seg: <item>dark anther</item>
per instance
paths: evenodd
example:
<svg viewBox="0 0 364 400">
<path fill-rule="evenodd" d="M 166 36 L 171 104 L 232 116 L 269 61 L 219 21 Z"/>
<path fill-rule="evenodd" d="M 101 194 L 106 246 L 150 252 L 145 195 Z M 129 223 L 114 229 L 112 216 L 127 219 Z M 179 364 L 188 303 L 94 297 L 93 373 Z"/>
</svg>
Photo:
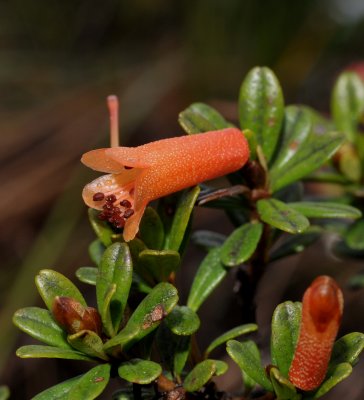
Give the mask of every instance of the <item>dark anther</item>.
<svg viewBox="0 0 364 400">
<path fill-rule="evenodd" d="M 98 214 L 98 219 L 103 220 L 103 221 L 108 219 L 108 214 L 107 216 L 104 212 L 100 212 L 102 213 Z"/>
<path fill-rule="evenodd" d="M 116 215 L 121 214 L 121 211 L 119 207 L 113 207 L 112 212 L 112 213 Z"/>
<path fill-rule="evenodd" d="M 104 193 L 100 192 L 98 192 L 94 194 L 93 197 L 93 201 L 100 201 L 104 200 L 105 196 Z"/>
<path fill-rule="evenodd" d="M 113 194 L 109 195 L 106 197 L 106 202 L 110 203 L 114 203 L 116 200 L 116 196 Z"/>
<path fill-rule="evenodd" d="M 103 209 L 105 210 L 109 210 L 110 211 L 114 208 L 112 204 L 107 203 L 103 205 Z"/>
<path fill-rule="evenodd" d="M 128 166 L 124 166 L 124 167 L 126 170 L 133 169 L 133 167 Z"/>
<path fill-rule="evenodd" d="M 134 214 L 134 210 L 132 209 L 127 209 L 124 214 L 124 218 L 126 219 L 130 217 Z"/>
<path fill-rule="evenodd" d="M 131 202 L 126 199 L 125 199 L 121 201 L 120 204 L 121 206 L 127 208 L 131 208 Z"/>
</svg>

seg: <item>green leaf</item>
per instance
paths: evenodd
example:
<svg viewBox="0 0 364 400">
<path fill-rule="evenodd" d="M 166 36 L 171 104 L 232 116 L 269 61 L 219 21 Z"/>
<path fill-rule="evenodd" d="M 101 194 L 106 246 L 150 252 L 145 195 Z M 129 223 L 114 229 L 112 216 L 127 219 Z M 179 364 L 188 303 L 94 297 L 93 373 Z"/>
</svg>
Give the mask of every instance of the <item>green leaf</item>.
<svg viewBox="0 0 364 400">
<path fill-rule="evenodd" d="M 76 360 L 95 361 L 94 359 L 77 351 L 69 349 L 62 348 L 50 346 L 34 345 L 28 345 L 17 348 L 16 355 L 21 358 L 52 358 L 71 359 Z"/>
<path fill-rule="evenodd" d="M 129 347 L 136 342 L 140 340 L 155 329 L 160 323 L 171 311 L 178 302 L 178 294 L 176 289 L 173 285 L 163 282 L 155 286 L 151 292 L 143 299 L 129 319 L 126 325 L 116 336 L 105 343 L 104 348 L 109 349 L 120 344 L 123 347 Z"/>
<path fill-rule="evenodd" d="M 359 273 L 351 277 L 350 278 L 348 284 L 349 287 L 354 290 L 360 289 L 364 287 L 364 274 L 363 272 L 359 272 Z"/>
<path fill-rule="evenodd" d="M 127 244 L 117 242 L 107 248 L 102 257 L 96 280 L 96 291 L 98 308 L 100 312 L 103 324 L 109 336 L 113 336 L 119 325 L 122 320 L 130 289 L 132 280 L 133 267 L 130 252 Z M 110 288 L 115 284 L 115 292 L 110 296 Z M 111 317 L 111 325 L 109 319 Z"/>
<path fill-rule="evenodd" d="M 195 204 L 200 191 L 199 185 L 194 187 L 183 191 L 178 201 L 176 211 L 175 211 L 171 225 L 168 231 L 166 231 L 166 236 L 165 240 L 164 249 L 169 250 L 179 251 L 181 245 Z"/>
<path fill-rule="evenodd" d="M 362 214 L 360 210 L 354 207 L 347 205 L 339 203 L 325 202 L 318 202 L 303 201 L 299 202 L 289 203 L 287 205 L 292 208 L 299 212 L 308 218 L 360 218 Z"/>
<path fill-rule="evenodd" d="M 159 251 L 146 249 L 139 253 L 139 267 L 145 268 L 148 272 L 151 275 L 158 281 L 165 281 L 169 278 L 171 273 L 176 271 L 180 265 L 180 256 L 178 252 L 173 250 L 163 250 Z"/>
<path fill-rule="evenodd" d="M 47 310 L 36 307 L 25 307 L 27 308 L 20 309 L 15 312 L 13 319 L 14 324 L 20 329 L 28 334 L 32 337 L 49 345 L 69 349 L 70 345 L 67 343 L 66 334 L 54 320 L 51 313 Z"/>
<path fill-rule="evenodd" d="M 261 364 L 261 360 L 259 351 L 255 343 L 251 340 L 245 341 L 241 343 L 235 340 L 231 340 L 227 342 L 227 351 L 231 358 L 238 364 L 239 368 L 243 371 L 256 382 L 264 388 L 269 391 L 273 390 L 272 384 L 266 375 L 265 370 Z"/>
<path fill-rule="evenodd" d="M 7 400 L 9 398 L 10 394 L 10 392 L 8 387 L 4 385 L 1 385 L 0 388 L 0 400 Z"/>
<path fill-rule="evenodd" d="M 340 75 L 335 84 L 332 94 L 331 105 L 331 109 L 334 121 L 336 125 L 337 129 L 345 133 L 350 141 L 354 143 L 357 132 L 357 125 L 364 111 L 364 85 L 360 77 L 356 73 L 350 72 L 345 72 Z"/>
<path fill-rule="evenodd" d="M 95 233 L 103 245 L 106 247 L 110 246 L 112 243 L 112 237 L 114 233 L 111 228 L 105 221 L 101 221 L 98 217 L 100 211 L 90 208 L 88 210 L 89 221 Z"/>
<path fill-rule="evenodd" d="M 101 339 L 95 332 L 87 330 L 83 330 L 68 336 L 68 341 L 73 348 L 79 351 L 92 357 L 99 358 L 103 360 L 109 360 L 103 349 L 103 343 Z"/>
<path fill-rule="evenodd" d="M 297 211 L 290 207 L 284 203 L 276 199 L 262 199 L 257 202 L 257 209 L 260 216 L 261 220 L 272 226 L 289 233 L 301 233 L 306 230 L 309 226 L 309 222 L 306 217 Z"/>
<path fill-rule="evenodd" d="M 142 385 L 152 383 L 162 372 L 161 366 L 157 363 L 152 361 L 139 359 L 136 358 L 121 364 L 118 369 L 119 376 L 128 382 L 140 384 Z"/>
<path fill-rule="evenodd" d="M 350 375 L 352 371 L 352 366 L 348 363 L 340 363 L 342 364 L 338 364 L 328 377 L 326 377 L 325 381 L 324 381 L 315 393 L 313 397 L 315 399 L 317 399 L 321 397 L 329 391 L 335 386 Z"/>
<path fill-rule="evenodd" d="M 147 207 L 144 213 L 140 224 L 139 231 L 139 236 L 148 248 L 158 250 L 162 249 L 164 241 L 164 227 L 162 222 L 157 212 L 151 207 Z"/>
<path fill-rule="evenodd" d="M 273 367 L 270 370 L 270 376 L 273 387 L 278 400 L 301 400 L 301 395 L 296 393 L 296 389 L 289 380 L 284 377 L 277 368 Z"/>
<path fill-rule="evenodd" d="M 215 363 L 216 369 L 215 374 L 216 376 L 220 376 L 226 373 L 228 369 L 228 364 L 226 362 L 218 360 L 213 360 Z"/>
<path fill-rule="evenodd" d="M 196 312 L 202 304 L 223 279 L 227 272 L 220 260 L 220 248 L 217 248 L 210 251 L 199 266 L 191 287 L 187 302 L 187 306 Z"/>
<path fill-rule="evenodd" d="M 96 285 L 96 281 L 98 270 L 98 268 L 94 267 L 80 267 L 76 272 L 76 276 L 81 282 L 86 283 L 92 285 Z"/>
<path fill-rule="evenodd" d="M 271 345 L 271 355 L 273 364 L 277 365 L 282 375 L 287 378 L 290 366 L 293 359 L 295 349 L 298 338 L 301 318 L 301 303 L 297 302 L 295 303 L 287 301 L 278 305 L 273 313 L 272 322 Z"/>
<path fill-rule="evenodd" d="M 348 363 L 354 366 L 358 360 L 360 354 L 364 348 L 364 334 L 357 332 L 352 332 L 342 337 L 335 342 L 332 353 L 331 358 L 329 365 L 329 372 L 333 370 L 338 364 L 344 363 Z"/>
<path fill-rule="evenodd" d="M 70 379 L 48 389 L 35 396 L 32 400 L 92 400 L 98 397 L 103 392 L 109 381 L 110 377 L 110 365 L 104 364 L 93 368 L 84 374 Z"/>
<path fill-rule="evenodd" d="M 135 273 L 133 273 L 133 276 L 132 287 L 135 291 L 147 294 L 151 292 L 152 291 L 152 287 L 151 287 L 139 276 Z"/>
<path fill-rule="evenodd" d="M 205 230 L 198 230 L 193 233 L 191 237 L 192 242 L 208 251 L 214 248 L 218 247 L 222 245 L 226 239 L 226 235 L 221 234 L 216 232 Z"/>
<path fill-rule="evenodd" d="M 278 80 L 272 71 L 266 67 L 256 67 L 249 72 L 242 84 L 239 97 L 239 109 L 240 125 L 242 129 L 249 129 L 255 132 L 257 143 L 261 146 L 266 159 L 269 161 L 273 156 L 278 140 L 284 114 L 284 101 L 282 91 Z"/>
<path fill-rule="evenodd" d="M 335 133 L 328 133 L 321 136 L 313 136 L 301 146 L 283 168 L 272 168 L 270 172 L 270 185 L 273 192 L 274 192 L 304 177 L 317 169 L 325 163 L 339 148 L 344 140 L 344 136 L 341 134 Z"/>
<path fill-rule="evenodd" d="M 87 307 L 86 302 L 82 295 L 75 285 L 67 278 L 63 275 L 55 271 L 46 269 L 40 271 L 35 280 L 36 285 L 39 292 L 48 309 L 52 312 L 53 305 L 55 297 L 60 296 L 69 297 L 77 301 L 83 305 L 83 306 Z"/>
<path fill-rule="evenodd" d="M 99 266 L 103 254 L 106 248 L 102 242 L 98 239 L 96 239 L 89 245 L 89 249 L 88 249 L 91 260 L 98 266 Z"/>
<path fill-rule="evenodd" d="M 175 334 L 185 336 L 191 335 L 199 329 L 200 325 L 200 320 L 197 314 L 187 306 L 176 306 L 171 312 L 168 316 L 165 321 L 170 330 Z"/>
<path fill-rule="evenodd" d="M 163 365 L 165 369 L 171 371 L 175 377 L 179 377 L 183 370 L 190 352 L 190 336 L 180 336 L 176 335 L 167 327 L 165 323 L 162 323 L 158 330 L 156 337 L 157 348 Z"/>
<path fill-rule="evenodd" d="M 118 390 L 112 394 L 112 400 L 135 400 L 135 396 L 132 388 L 128 387 L 130 388 L 125 388 Z M 155 396 L 153 388 L 146 386 L 147 387 L 143 386 L 140 389 L 140 396 L 139 400 L 153 400 Z"/>
<path fill-rule="evenodd" d="M 219 368 L 219 374 L 226 372 L 227 366 L 222 365 L 222 364 L 217 367 L 217 363 L 221 363 L 221 361 L 213 360 L 208 359 L 201 362 L 196 365 L 190 372 L 186 377 L 183 384 L 184 389 L 188 392 L 194 392 L 202 388 L 216 373 Z"/>
<path fill-rule="evenodd" d="M 304 107 L 301 107 L 292 105 L 285 108 L 285 118 L 282 132 L 278 148 L 279 150 L 278 154 L 273 163 L 274 168 L 278 168 L 282 169 L 294 155 L 299 147 L 304 143 L 309 136 L 312 128 L 311 115 Z"/>
<path fill-rule="evenodd" d="M 178 121 L 179 123 L 186 133 L 193 134 L 227 128 L 232 125 L 226 121 L 220 113 L 213 108 L 203 103 L 193 103 L 186 109 L 179 114 Z"/>
<path fill-rule="evenodd" d="M 357 221 L 349 227 L 349 228 L 345 235 L 345 242 L 351 249 L 356 250 L 364 250 L 364 239 L 363 241 L 364 233 L 364 219 L 360 219 L 362 220 Z"/>
<path fill-rule="evenodd" d="M 258 330 L 258 326 L 256 324 L 250 323 L 251 324 L 246 324 L 238 326 L 224 333 L 211 342 L 209 346 L 207 348 L 205 352 L 205 357 L 207 357 L 214 349 L 222 344 L 223 344 L 229 340 L 233 339 L 242 335 L 253 332 Z"/>
<path fill-rule="evenodd" d="M 237 266 L 250 258 L 256 249 L 263 231 L 263 225 L 259 223 L 247 223 L 238 228 L 230 235 L 221 248 L 221 260 L 224 265 L 230 267 Z"/>
<path fill-rule="evenodd" d="M 320 238 L 323 231 L 322 227 L 314 226 L 310 226 L 304 233 L 292 235 L 285 239 L 285 241 L 277 248 L 273 250 L 270 256 L 269 260 L 274 261 L 282 258 L 287 256 L 302 252 L 306 248 Z"/>
</svg>

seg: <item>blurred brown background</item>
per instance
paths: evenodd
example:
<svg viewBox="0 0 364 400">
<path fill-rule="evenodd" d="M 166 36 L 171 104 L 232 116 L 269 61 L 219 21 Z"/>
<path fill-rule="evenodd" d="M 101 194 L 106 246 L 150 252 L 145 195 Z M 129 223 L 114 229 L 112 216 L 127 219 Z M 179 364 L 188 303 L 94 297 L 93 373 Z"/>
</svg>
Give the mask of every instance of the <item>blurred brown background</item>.
<svg viewBox="0 0 364 400">
<path fill-rule="evenodd" d="M 88 265 L 87 246 L 93 237 L 80 196 L 81 189 L 94 175 L 79 164 L 80 154 L 93 148 L 107 145 L 108 120 L 104 97 L 113 92 L 120 97 L 122 144 L 135 145 L 163 137 L 182 134 L 177 122 L 177 113 L 194 101 L 204 101 L 218 108 L 229 119 L 236 120 L 236 101 L 240 84 L 246 72 L 255 65 L 266 65 L 274 69 L 282 84 L 287 103 L 303 102 L 328 112 L 330 87 L 339 71 L 348 64 L 364 58 L 364 2 L 360 0 L 197 0 L 193 1 L 147 0 L 121 1 L 1 0 L 0 5 L 0 182 L 0 250 L 0 384 L 10 385 L 13 399 L 28 399 L 49 386 L 80 373 L 85 366 L 62 361 L 42 360 L 19 360 L 14 356 L 15 347 L 32 341 L 12 328 L 11 317 L 16 308 L 41 304 L 34 285 L 34 276 L 40 268 L 54 268 L 72 278 L 77 267 Z M 266 348 L 271 315 L 275 305 L 286 299 L 297 300 L 314 276 L 325 273 L 335 276 L 343 286 L 363 262 L 350 263 L 330 257 L 327 238 L 303 255 L 271 266 L 263 280 L 258 296 L 261 345 Z M 232 276 L 202 308 L 202 319 L 207 325 L 201 330 L 201 343 L 240 322 L 233 310 L 234 299 L 221 300 L 232 289 Z M 364 290 L 346 293 L 346 311 L 342 331 L 363 330 Z M 350 378 L 325 398 L 359 400 L 364 398 L 363 361 Z M 228 232 L 230 228 L 221 213 L 202 210 L 197 213 L 196 227 Z M 187 291 L 194 271 L 203 255 L 201 251 L 191 250 L 185 260 L 186 265 L 179 276 L 182 289 Z M 237 388 L 239 376 L 232 374 L 220 384 L 228 388 Z M 218 302 L 222 314 L 213 314 L 210 306 Z M 94 302 L 92 289 L 79 284 L 88 294 L 90 302 Z"/>
</svg>

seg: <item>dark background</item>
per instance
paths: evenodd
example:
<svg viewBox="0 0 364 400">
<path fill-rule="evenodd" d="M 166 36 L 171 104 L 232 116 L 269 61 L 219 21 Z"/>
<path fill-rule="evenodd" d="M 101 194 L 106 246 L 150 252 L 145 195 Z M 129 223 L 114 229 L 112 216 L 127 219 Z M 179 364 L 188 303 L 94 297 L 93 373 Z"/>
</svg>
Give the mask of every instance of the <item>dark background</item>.
<svg viewBox="0 0 364 400">
<path fill-rule="evenodd" d="M 33 342 L 12 326 L 11 317 L 16 308 L 41 304 L 34 285 L 34 276 L 41 268 L 54 268 L 72 278 L 77 268 L 88 264 L 87 245 L 93 237 L 80 196 L 81 188 L 95 175 L 79 164 L 80 154 L 93 148 L 107 145 L 108 119 L 104 98 L 111 93 L 119 95 L 121 106 L 121 140 L 123 145 L 136 145 L 160 138 L 182 134 L 177 122 L 177 114 L 193 101 L 204 101 L 217 108 L 233 122 L 237 116 L 236 101 L 240 84 L 247 71 L 255 65 L 266 65 L 273 69 L 282 83 L 287 103 L 303 102 L 328 113 L 330 89 L 338 73 L 347 65 L 364 59 L 364 2 L 360 0 L 194 0 L 187 1 L 153 0 L 116 1 L 2 0 L 0 4 L 0 255 L 0 384 L 10 385 L 13 399 L 28 399 L 49 386 L 82 372 L 86 366 L 65 361 L 17 359 L 14 353 L 16 346 Z M 298 300 L 313 277 L 325 273 L 335 276 L 343 287 L 362 262 L 351 263 L 333 258 L 328 249 L 333 238 L 328 237 L 299 257 L 291 257 L 283 263 L 271 265 L 263 279 L 258 295 L 259 341 L 265 350 L 268 344 L 270 318 L 275 305 L 286 299 Z M 240 321 L 232 298 L 228 296 L 233 286 L 233 274 L 200 310 L 204 324 L 199 340 L 203 344 Z M 346 305 L 342 333 L 363 329 L 364 291 L 350 292 L 345 290 Z M 325 398 L 358 400 L 364 397 L 363 367 L 362 362 L 350 378 Z M 195 227 L 229 232 L 230 227 L 220 212 L 204 210 L 197 211 Z M 178 276 L 183 299 L 203 253 L 192 247 Z M 229 390 L 238 388 L 240 376 L 232 366 L 232 373 L 220 383 Z M 83 285 L 79 285 L 94 305 L 93 290 Z"/>
</svg>

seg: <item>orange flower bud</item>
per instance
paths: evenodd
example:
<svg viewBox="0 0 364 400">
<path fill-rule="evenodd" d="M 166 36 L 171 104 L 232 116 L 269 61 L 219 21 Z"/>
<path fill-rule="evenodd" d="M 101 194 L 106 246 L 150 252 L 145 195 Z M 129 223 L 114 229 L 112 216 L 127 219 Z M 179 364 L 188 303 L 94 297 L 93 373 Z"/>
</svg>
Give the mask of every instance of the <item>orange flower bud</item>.
<svg viewBox="0 0 364 400">
<path fill-rule="evenodd" d="M 294 356 L 289 372 L 289 379 L 295 386 L 303 390 L 308 391 L 315 389 L 321 384 L 325 377 L 333 346 L 341 320 L 343 308 L 343 296 L 341 290 L 333 279 L 327 276 L 320 276 L 313 281 L 309 288 L 305 292 L 302 303 L 302 318 L 300 328 L 299 337 Z"/>
<path fill-rule="evenodd" d="M 139 224 L 147 204 L 151 201 L 205 181 L 231 173 L 241 168 L 247 161 L 249 157 L 249 150 L 247 141 L 241 131 L 235 128 L 229 128 L 221 130 L 208 132 L 194 135 L 171 138 L 153 142 L 134 148 L 116 147 L 94 150 L 84 154 L 81 160 L 85 165 L 95 170 L 109 173 L 86 185 L 83 191 L 83 199 L 89 207 L 102 210 L 101 217 L 109 221 L 119 228 L 124 227 L 123 237 L 127 241 L 132 240 L 138 232 Z"/>
<path fill-rule="evenodd" d="M 68 297 L 61 297 L 57 296 L 54 301 L 53 306 L 53 315 L 56 320 L 69 334 L 73 334 L 83 330 L 88 330 L 93 331 L 100 335 L 102 330 L 101 319 L 97 309 L 90 307 L 85 307 L 77 301 Z"/>
</svg>

